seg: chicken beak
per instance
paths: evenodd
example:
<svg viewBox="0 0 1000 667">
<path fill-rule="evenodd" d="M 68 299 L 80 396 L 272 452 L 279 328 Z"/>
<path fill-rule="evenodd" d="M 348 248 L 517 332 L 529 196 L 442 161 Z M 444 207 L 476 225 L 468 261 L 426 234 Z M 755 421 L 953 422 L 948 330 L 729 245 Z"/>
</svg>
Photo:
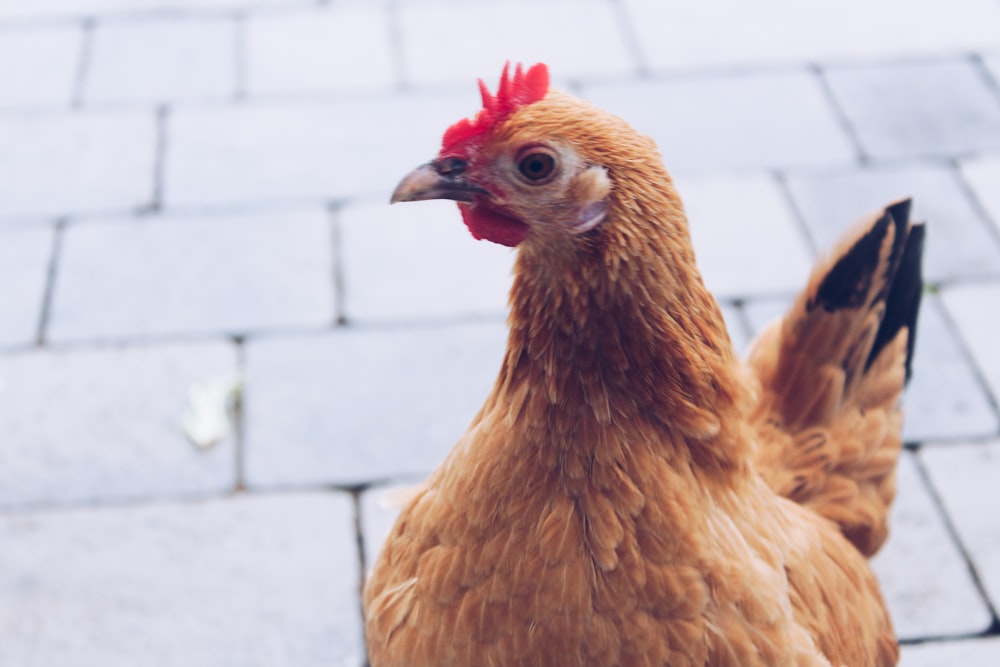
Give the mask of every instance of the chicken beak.
<svg viewBox="0 0 1000 667">
<path fill-rule="evenodd" d="M 475 196 L 489 194 L 485 189 L 464 179 L 465 163 L 452 159 L 434 161 L 419 167 L 404 177 L 394 191 L 390 199 L 390 203 L 440 199 L 448 199 L 472 204 Z"/>
</svg>

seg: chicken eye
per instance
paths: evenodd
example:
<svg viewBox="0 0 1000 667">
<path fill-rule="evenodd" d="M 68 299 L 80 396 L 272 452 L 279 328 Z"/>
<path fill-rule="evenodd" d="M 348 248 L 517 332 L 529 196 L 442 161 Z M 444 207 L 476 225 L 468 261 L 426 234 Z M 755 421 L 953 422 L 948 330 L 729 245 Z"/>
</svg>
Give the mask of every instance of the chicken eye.
<svg viewBox="0 0 1000 667">
<path fill-rule="evenodd" d="M 518 169 L 521 175 L 529 182 L 533 184 L 539 184 L 544 182 L 552 176 L 555 171 L 556 164 L 555 159 L 552 155 L 544 152 L 533 152 L 522 157 L 518 163 Z"/>
</svg>

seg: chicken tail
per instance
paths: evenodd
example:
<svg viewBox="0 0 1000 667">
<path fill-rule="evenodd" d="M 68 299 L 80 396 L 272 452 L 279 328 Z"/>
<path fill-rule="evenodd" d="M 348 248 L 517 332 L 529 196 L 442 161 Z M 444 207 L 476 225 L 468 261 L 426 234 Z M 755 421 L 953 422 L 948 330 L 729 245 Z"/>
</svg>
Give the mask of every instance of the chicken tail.
<svg viewBox="0 0 1000 667">
<path fill-rule="evenodd" d="M 749 367 L 759 380 L 761 392 L 753 417 L 760 438 L 756 461 L 765 480 L 778 493 L 808 507 L 837 524 L 845 536 L 865 555 L 875 554 L 887 537 L 887 512 L 895 493 L 895 469 L 901 447 L 902 416 L 898 400 L 910 376 L 916 324 L 923 289 L 921 264 L 925 227 L 909 223 L 910 199 L 898 201 L 861 222 L 813 272 L 808 285 L 785 316 L 762 334 L 750 352 Z"/>
</svg>

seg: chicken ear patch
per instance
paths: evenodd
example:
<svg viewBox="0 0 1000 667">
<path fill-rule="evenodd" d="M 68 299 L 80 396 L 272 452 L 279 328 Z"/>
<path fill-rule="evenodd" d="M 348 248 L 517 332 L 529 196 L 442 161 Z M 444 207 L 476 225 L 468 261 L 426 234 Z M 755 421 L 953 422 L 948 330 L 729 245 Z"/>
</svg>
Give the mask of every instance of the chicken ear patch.
<svg viewBox="0 0 1000 667">
<path fill-rule="evenodd" d="M 462 119 L 447 129 L 442 140 L 442 153 L 454 151 L 459 145 L 484 134 L 494 126 L 508 117 L 520 107 L 536 102 L 544 98 L 549 88 L 549 75 L 547 66 L 543 63 L 536 64 L 525 71 L 519 63 L 511 77 L 509 61 L 503 70 L 496 94 L 491 93 L 483 81 L 479 79 L 479 85 L 483 107 L 473 119 Z"/>
</svg>

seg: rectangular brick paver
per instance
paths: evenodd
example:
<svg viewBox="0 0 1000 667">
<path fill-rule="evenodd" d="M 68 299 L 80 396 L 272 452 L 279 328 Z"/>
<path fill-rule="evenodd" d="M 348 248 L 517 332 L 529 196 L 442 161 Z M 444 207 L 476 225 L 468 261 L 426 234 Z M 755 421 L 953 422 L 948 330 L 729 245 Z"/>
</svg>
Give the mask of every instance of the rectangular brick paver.
<svg viewBox="0 0 1000 667">
<path fill-rule="evenodd" d="M 839 239 L 848 224 L 894 200 L 911 196 L 914 206 L 911 218 L 928 223 L 924 269 L 926 278 L 935 281 L 961 276 L 1000 275 L 1000 242 L 998 236 L 969 200 L 953 169 L 941 165 L 915 164 L 902 166 L 881 166 L 871 168 L 790 174 L 786 182 L 798 209 L 802 214 L 811 235 L 819 247 L 828 249 Z"/>
<path fill-rule="evenodd" d="M 627 39 L 612 3 L 605 0 L 551 0 L 543 2 L 516 1 L 503 3 L 404 3 L 398 10 L 402 53 L 407 82 L 414 85 L 461 84 L 469 87 L 478 78 L 483 78 L 494 90 L 504 62 L 531 64 L 545 61 L 559 80 L 629 75 L 636 72 L 636 64 L 631 57 Z"/>
<path fill-rule="evenodd" d="M 689 220 L 698 263 L 707 285 L 717 297 L 745 297 L 753 295 L 797 292 L 805 283 L 811 264 L 811 253 L 787 203 L 776 182 L 768 176 L 754 176 L 735 178 L 679 178 L 677 183 Z"/>
<path fill-rule="evenodd" d="M 34 116 L 14 115 L 0 116 L 0 138 L 4 159 L 0 161 L 0 225 L 3 218 L 54 217 L 74 213 L 98 211 L 131 211 L 149 205 L 153 198 L 156 139 L 155 118 L 153 111 L 102 111 L 90 113 L 59 112 Z"/>
<path fill-rule="evenodd" d="M 207 451 L 199 451 L 183 435 L 181 424 L 190 389 L 195 384 L 235 378 L 237 374 L 235 350 L 227 344 L 207 344 L 28 352 L 0 358 L 0 383 L 3 387 L 3 408 L 0 418 L 0 507 L 106 501 L 216 492 L 232 489 L 236 478 L 234 442 L 230 437 Z"/>
<path fill-rule="evenodd" d="M 99 24 L 94 31 L 83 96 L 86 103 L 123 102 L 145 102 L 150 103 L 204 98 L 215 99 L 231 96 L 236 90 L 236 22 L 229 18 L 209 18 L 200 20 L 180 19 L 162 19 Z"/>
<path fill-rule="evenodd" d="M 738 0 L 710 0 L 692 4 L 663 3 L 658 0 L 625 0 L 636 32 L 649 64 L 657 69 L 762 65 L 793 62 L 840 61 L 867 58 L 890 58 L 941 54 L 962 54 L 978 45 L 996 49 L 1000 44 L 995 27 L 1000 21 L 1000 7 L 990 0 L 970 0 L 962 2 L 960 11 L 931 0 L 908 2 L 904 12 L 894 0 L 817 0 L 807 3 L 796 3 L 783 0 L 765 0 L 749 3 Z"/>
<path fill-rule="evenodd" d="M 963 340 L 980 372 L 987 383 L 995 400 L 1000 401 L 1000 348 L 997 344 L 997 331 L 992 325 L 995 321 L 995 310 L 1000 302 L 1000 284 L 982 284 L 957 286 L 944 292 L 942 296 L 946 309 L 953 319 Z"/>
<path fill-rule="evenodd" d="M 149 219 L 141 221 L 98 221 L 76 224 L 65 233 L 61 265 L 53 300 L 49 337 L 57 341 L 225 332 L 237 333 L 264 328 L 329 325 L 333 323 L 335 310 L 332 268 L 333 238 L 330 221 L 324 209 L 314 208 L 223 215 Z"/>
<path fill-rule="evenodd" d="M 250 8 L 289 7 L 313 5 L 315 0 L 31 0 L 27 2 L 12 1 L 0 3 L 0 19 L 61 19 L 72 18 L 161 14 L 183 10 L 188 11 L 204 11 L 235 10 Z"/>
<path fill-rule="evenodd" d="M 457 207 L 451 202 L 423 202 L 389 207 L 386 202 L 349 206 L 340 212 L 340 250 L 344 270 L 345 314 L 349 321 L 414 321 L 449 318 L 489 317 L 499 321 L 506 309 L 514 255 L 510 249 L 488 242 L 475 240 L 464 225 Z"/>
<path fill-rule="evenodd" d="M 940 494 L 942 502 L 961 539 L 994 607 L 1000 604 L 1000 527 L 994 510 L 1000 503 L 1000 490 L 995 483 L 1000 477 L 1000 441 L 987 444 L 979 443 L 943 448 L 925 448 L 921 453 L 932 482 Z"/>
<path fill-rule="evenodd" d="M 968 60 L 950 60 L 941 62 L 869 65 L 831 68 L 826 74 L 832 90 L 868 155 L 880 159 L 938 156 L 967 153 L 987 148 L 1000 149 L 1000 101 L 973 65 Z"/>
<path fill-rule="evenodd" d="M 499 323 L 380 330 L 370 329 L 342 330 L 332 334 L 251 342 L 247 349 L 246 428 L 246 482 L 254 488 L 300 484 L 352 484 L 429 472 L 464 432 L 485 399 L 498 373 L 507 332 Z"/>
<path fill-rule="evenodd" d="M 977 633 L 987 629 L 991 620 L 990 611 L 975 586 L 959 550 L 950 538 L 940 513 L 917 470 L 911 453 L 904 453 L 899 463 L 897 484 L 898 494 L 890 513 L 890 539 L 872 562 L 887 601 L 896 631 L 900 637 L 909 638 Z"/>
<path fill-rule="evenodd" d="M 363 659 L 360 622 L 355 598 L 359 580 L 350 503 L 345 494 L 294 494 L 266 497 L 239 497 L 215 501 L 21 514 L 0 514 L 0 568 L 0 665 L 100 665 L 110 667 L 153 664 L 164 667 L 358 667 Z"/>
<path fill-rule="evenodd" d="M 250 94 L 286 93 L 359 92 L 391 89 L 397 82 L 389 9 L 385 6 L 367 6 L 356 4 L 337 6 L 321 12 L 312 11 L 283 14 L 261 14 L 250 17 L 246 24 L 246 53 L 247 87 Z"/>
<path fill-rule="evenodd" d="M 41 316 L 53 243 L 53 231 L 47 228 L 0 230 L 0 312 L 0 347 L 30 344 L 36 339 Z"/>
<path fill-rule="evenodd" d="M 640 131 L 652 137 L 658 144 L 668 169 L 674 173 L 715 172 L 728 170 L 816 166 L 851 162 L 855 156 L 848 137 L 823 95 L 819 82 L 805 71 L 743 75 L 716 75 L 705 77 L 585 86 L 583 94 L 599 106 L 621 116 Z"/>
<path fill-rule="evenodd" d="M 83 46 L 83 30 L 78 26 L 54 26 L 21 32 L 13 31 L 0 32 L 0 108 L 68 105 L 73 99 L 77 74 Z"/>
<path fill-rule="evenodd" d="M 1000 154 L 970 159 L 961 163 L 961 173 L 969 183 L 979 201 L 994 224 L 995 233 L 1000 238 L 1000 189 L 997 185 L 1000 181 Z"/>
<path fill-rule="evenodd" d="M 906 646 L 902 648 L 899 667 L 995 667 L 1000 656 L 1000 638 L 994 637 L 982 639 L 972 639 L 950 642 L 931 642 L 924 644 Z"/>
<path fill-rule="evenodd" d="M 323 201 L 368 193 L 386 202 L 393 188 L 403 174 L 434 157 L 445 129 L 460 118 L 474 114 L 480 106 L 475 89 L 470 87 L 466 94 L 360 98 L 328 103 L 280 103 L 183 109 L 171 114 L 168 132 L 170 141 L 166 160 L 165 201 L 167 206 L 196 206 L 285 201 Z"/>
</svg>

